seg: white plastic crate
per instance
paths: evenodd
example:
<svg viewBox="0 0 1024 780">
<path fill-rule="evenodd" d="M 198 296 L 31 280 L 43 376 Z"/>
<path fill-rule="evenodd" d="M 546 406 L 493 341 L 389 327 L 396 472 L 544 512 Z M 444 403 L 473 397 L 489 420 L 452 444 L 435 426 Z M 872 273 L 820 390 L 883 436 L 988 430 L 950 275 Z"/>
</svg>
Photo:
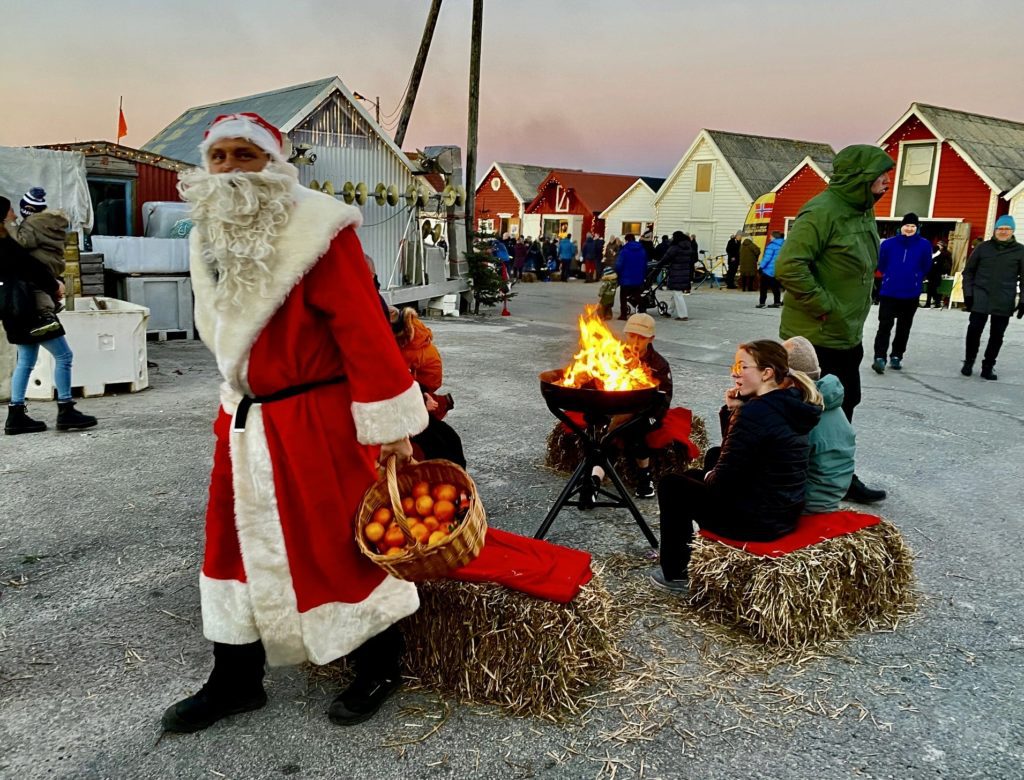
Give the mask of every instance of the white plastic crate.
<svg viewBox="0 0 1024 780">
<path fill-rule="evenodd" d="M 68 342 L 74 354 L 72 370 L 72 389 L 80 388 L 85 397 L 104 395 L 108 385 L 119 385 L 135 393 L 148 387 L 147 346 L 146 336 L 149 310 L 145 307 L 111 298 L 75 298 L 75 309 L 58 315 L 66 331 Z M 27 397 L 36 400 L 50 400 L 56 397 L 56 389 L 53 382 L 54 360 L 48 351 L 41 347 L 36 365 L 30 376 Z"/>
</svg>

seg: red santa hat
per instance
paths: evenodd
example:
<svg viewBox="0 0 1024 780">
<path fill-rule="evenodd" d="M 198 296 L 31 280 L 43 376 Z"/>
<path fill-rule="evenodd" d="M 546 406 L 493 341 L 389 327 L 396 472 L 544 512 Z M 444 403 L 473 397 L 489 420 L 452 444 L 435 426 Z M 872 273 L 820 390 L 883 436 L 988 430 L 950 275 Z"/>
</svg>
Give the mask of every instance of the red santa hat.
<svg viewBox="0 0 1024 780">
<path fill-rule="evenodd" d="M 287 162 L 283 152 L 283 137 L 279 130 L 256 113 L 245 112 L 217 116 L 206 132 L 199 148 L 203 159 L 205 161 L 209 147 L 218 141 L 231 138 L 240 138 L 250 142 L 269 154 L 271 158 L 279 162 Z"/>
</svg>

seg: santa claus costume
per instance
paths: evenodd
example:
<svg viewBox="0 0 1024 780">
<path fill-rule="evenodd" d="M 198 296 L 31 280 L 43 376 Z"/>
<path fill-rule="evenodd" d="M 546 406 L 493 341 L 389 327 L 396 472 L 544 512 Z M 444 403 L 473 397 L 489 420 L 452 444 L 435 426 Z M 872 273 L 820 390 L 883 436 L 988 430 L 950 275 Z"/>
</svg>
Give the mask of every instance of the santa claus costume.
<svg viewBox="0 0 1024 780">
<path fill-rule="evenodd" d="M 227 219 L 239 226 L 277 209 L 277 215 L 266 219 L 269 252 L 238 250 L 243 243 L 205 223 L 198 205 L 207 182 L 222 185 L 227 176 L 198 174 L 182 182 L 182 196 L 191 201 L 196 224 L 189 238 L 196 327 L 214 355 L 223 378 L 206 522 L 206 544 L 200 584 L 204 636 L 215 643 L 215 667 L 202 702 L 192 697 L 169 708 L 163 726 L 174 731 L 195 731 L 230 713 L 262 706 L 263 657 L 272 665 L 329 662 L 363 648 L 363 670 L 356 653 L 357 678 L 362 677 L 363 698 L 385 686 L 397 687 L 398 641 L 393 624 L 419 608 L 415 585 L 391 577 L 360 553 L 354 540 L 354 519 L 362 494 L 376 480 L 375 445 L 401 441 L 428 424 L 423 399 L 404 362 L 384 316 L 356 232 L 362 217 L 357 209 L 293 183 L 284 199 L 244 204 Z M 218 140 L 240 138 L 266 152 L 276 176 L 287 170 L 277 130 L 253 114 L 217 118 L 201 146 L 205 162 Z M 368 714 L 340 706 L 343 723 L 374 714 L 378 701 Z M 231 173 L 240 184 L 270 173 Z M 238 280 L 230 278 L 234 267 L 243 269 Z"/>
</svg>

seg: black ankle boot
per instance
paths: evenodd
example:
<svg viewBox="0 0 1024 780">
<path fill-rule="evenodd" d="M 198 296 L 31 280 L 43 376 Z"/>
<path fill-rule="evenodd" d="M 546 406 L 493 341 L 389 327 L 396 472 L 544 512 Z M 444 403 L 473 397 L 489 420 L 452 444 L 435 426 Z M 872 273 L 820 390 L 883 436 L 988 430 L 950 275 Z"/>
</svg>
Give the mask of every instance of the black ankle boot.
<svg viewBox="0 0 1024 780">
<path fill-rule="evenodd" d="M 971 376 L 973 372 L 973 360 L 965 360 L 961 368 L 960 373 L 964 376 Z"/>
<path fill-rule="evenodd" d="M 266 704 L 267 699 L 262 683 L 265 659 L 264 650 L 261 641 L 244 645 L 214 644 L 214 667 L 209 679 L 199 692 L 172 705 L 165 712 L 162 718 L 162 724 L 165 731 L 177 733 L 192 733 L 207 728 L 224 717 L 258 709 Z"/>
<path fill-rule="evenodd" d="M 355 670 L 355 677 L 349 686 L 333 700 L 328 712 L 329 720 L 338 725 L 354 725 L 365 721 L 372 717 L 389 697 L 401 687 L 401 658 L 404 652 L 404 639 L 397 626 L 393 625 L 381 633 L 369 639 L 349 655 Z"/>
<path fill-rule="evenodd" d="M 654 480 L 650 469 L 641 469 L 638 476 L 636 487 L 634 491 L 634 496 L 640 498 L 653 498 L 656 494 Z"/>
<path fill-rule="evenodd" d="M 852 479 L 850 486 L 844 498 L 850 501 L 866 504 L 874 503 L 885 499 L 887 496 L 886 490 L 868 488 L 855 474 Z"/>
<path fill-rule="evenodd" d="M 997 380 L 997 376 L 994 372 L 994 362 L 989 362 L 985 361 L 982 364 L 980 375 L 983 379 L 993 381 Z"/>
<path fill-rule="evenodd" d="M 8 415 L 5 423 L 4 432 L 7 435 L 15 435 L 25 433 L 32 433 L 45 431 L 48 427 L 44 422 L 35 420 L 27 415 L 26 406 L 23 404 L 11 404 L 8 408 Z"/>
<path fill-rule="evenodd" d="M 97 424 L 97 419 L 92 416 L 84 414 L 76 410 L 74 401 L 67 402 L 58 402 L 58 414 L 56 426 L 56 430 L 62 430 L 83 429 L 92 427 Z"/>
</svg>

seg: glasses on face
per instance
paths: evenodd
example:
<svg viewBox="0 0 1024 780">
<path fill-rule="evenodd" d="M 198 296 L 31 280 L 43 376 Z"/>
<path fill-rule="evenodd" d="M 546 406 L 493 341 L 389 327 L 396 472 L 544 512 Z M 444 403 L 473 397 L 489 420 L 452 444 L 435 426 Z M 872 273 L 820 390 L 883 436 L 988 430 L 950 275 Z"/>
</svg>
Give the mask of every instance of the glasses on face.
<svg viewBox="0 0 1024 780">
<path fill-rule="evenodd" d="M 745 365 L 742 361 L 738 361 L 732 365 L 732 374 L 740 374 L 745 370 L 751 368 L 757 368 L 757 365 Z"/>
</svg>

